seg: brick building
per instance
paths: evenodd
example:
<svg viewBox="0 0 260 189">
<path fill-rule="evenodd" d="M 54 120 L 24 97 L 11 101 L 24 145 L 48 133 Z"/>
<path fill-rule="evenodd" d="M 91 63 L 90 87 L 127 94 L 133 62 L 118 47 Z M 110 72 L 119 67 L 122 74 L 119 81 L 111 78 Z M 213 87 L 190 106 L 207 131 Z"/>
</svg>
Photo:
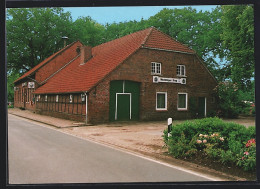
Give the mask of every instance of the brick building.
<svg viewBox="0 0 260 189">
<path fill-rule="evenodd" d="M 85 46 L 79 41 L 70 44 L 42 62 L 31 70 L 15 81 L 15 96 L 14 103 L 15 107 L 24 107 L 36 111 L 37 113 L 70 119 L 85 121 L 92 123 L 126 120 L 165 120 L 169 117 L 176 119 L 187 119 L 196 116 L 203 117 L 207 116 L 210 111 L 214 111 L 216 104 L 213 90 L 217 84 L 215 79 L 201 61 L 193 50 L 173 39 L 169 36 L 152 27 L 100 45 L 92 48 Z"/>
</svg>

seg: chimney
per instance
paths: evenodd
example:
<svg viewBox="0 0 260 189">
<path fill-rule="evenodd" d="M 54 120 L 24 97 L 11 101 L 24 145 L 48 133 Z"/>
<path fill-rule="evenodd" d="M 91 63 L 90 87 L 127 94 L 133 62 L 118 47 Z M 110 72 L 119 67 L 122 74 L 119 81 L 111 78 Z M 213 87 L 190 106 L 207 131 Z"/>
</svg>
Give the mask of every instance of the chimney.
<svg viewBox="0 0 260 189">
<path fill-rule="evenodd" d="M 80 63 L 81 65 L 85 64 L 88 60 L 92 58 L 92 47 L 90 46 L 84 46 L 80 47 L 80 54 L 81 52 L 80 59 Z"/>
<path fill-rule="evenodd" d="M 62 38 L 64 42 L 64 48 L 66 46 L 66 42 L 68 39 L 68 37 L 67 36 L 63 36 Z"/>
</svg>

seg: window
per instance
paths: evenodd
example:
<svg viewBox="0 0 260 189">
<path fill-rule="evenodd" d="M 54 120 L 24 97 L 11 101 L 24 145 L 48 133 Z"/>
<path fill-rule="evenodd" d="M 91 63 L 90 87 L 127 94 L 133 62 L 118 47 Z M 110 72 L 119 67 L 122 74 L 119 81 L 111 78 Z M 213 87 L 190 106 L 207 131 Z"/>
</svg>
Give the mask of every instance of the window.
<svg viewBox="0 0 260 189">
<path fill-rule="evenodd" d="M 45 95 L 45 101 L 47 101 L 48 97 L 49 96 Z"/>
<path fill-rule="evenodd" d="M 187 95 L 188 97 L 187 93 L 178 93 L 178 110 L 187 110 Z"/>
<path fill-rule="evenodd" d="M 167 92 L 157 92 L 156 95 L 156 110 L 167 110 Z"/>
<path fill-rule="evenodd" d="M 180 76 L 186 76 L 186 74 L 185 65 L 177 65 L 177 75 Z"/>
<path fill-rule="evenodd" d="M 70 99 L 69 102 L 72 103 L 73 101 L 73 95 L 70 95 Z"/>
<path fill-rule="evenodd" d="M 58 102 L 59 96 L 60 95 L 56 95 L 56 102 Z"/>
<path fill-rule="evenodd" d="M 161 74 L 161 63 L 152 62 L 151 65 L 151 74 Z"/>
<path fill-rule="evenodd" d="M 39 101 L 39 96 L 41 95 L 37 95 L 36 97 L 36 101 Z"/>
</svg>

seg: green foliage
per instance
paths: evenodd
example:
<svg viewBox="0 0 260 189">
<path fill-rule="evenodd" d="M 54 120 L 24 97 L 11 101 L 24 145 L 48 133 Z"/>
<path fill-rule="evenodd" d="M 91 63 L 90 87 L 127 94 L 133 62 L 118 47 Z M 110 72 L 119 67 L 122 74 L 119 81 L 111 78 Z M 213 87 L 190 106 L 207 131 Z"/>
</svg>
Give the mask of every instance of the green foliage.
<svg viewBox="0 0 260 189">
<path fill-rule="evenodd" d="M 169 137 L 167 135 L 167 131 L 164 131 L 164 141 L 168 148 L 169 153 L 178 158 L 183 157 L 193 156 L 197 154 L 205 154 L 209 157 L 222 163 L 226 165 L 237 165 L 242 167 L 246 170 L 252 170 L 256 167 L 252 160 L 253 158 L 255 162 L 255 149 L 253 149 L 255 145 L 254 141 L 250 143 L 245 141 L 248 141 L 256 136 L 255 127 L 251 127 L 247 128 L 242 125 L 236 124 L 231 122 L 225 122 L 220 119 L 215 117 L 216 118 L 211 118 L 199 119 L 192 121 L 187 121 L 183 123 L 172 126 L 172 130 Z M 242 159 L 241 155 L 245 156 L 245 152 L 250 150 L 251 157 L 247 156 Z"/>
<path fill-rule="evenodd" d="M 185 136 L 182 132 L 179 138 L 180 139 L 175 142 L 174 140 L 169 139 L 169 145 L 168 143 L 169 148 L 169 152 L 175 156 L 173 157 L 177 157 L 176 158 L 185 156 L 186 157 L 193 155 L 196 151 L 196 149 L 194 147 L 194 140 L 188 141 Z"/>
<path fill-rule="evenodd" d="M 225 53 L 226 58 L 229 62 L 225 66 L 227 69 L 228 76 L 234 82 L 238 83 L 238 87 L 244 90 L 244 91 L 252 88 L 252 79 L 254 76 L 254 19 L 253 6 L 249 5 L 229 5 L 227 6 L 221 6 L 223 14 L 221 18 L 221 24 L 223 29 L 223 33 L 221 35 L 221 39 L 223 42 Z"/>
<path fill-rule="evenodd" d="M 7 88 L 8 102 L 14 102 L 14 92 L 13 87 L 14 89 L 14 84 L 13 82 L 17 79 L 19 78 L 19 74 L 14 72 L 10 72 L 12 73 L 8 73 L 7 76 Z"/>
<path fill-rule="evenodd" d="M 251 139 L 249 140 L 248 140 L 244 147 L 240 152 L 241 152 L 237 157 L 237 165 L 244 168 L 244 170 L 249 171 L 251 170 L 252 171 L 256 169 L 256 144 L 255 139 Z"/>
<path fill-rule="evenodd" d="M 64 35 L 70 38 L 75 34 L 72 31 L 72 21 L 70 13 L 67 12 L 65 13 L 62 8 L 21 8 L 17 9 L 7 9 L 7 18 L 6 22 L 7 36 L 7 57 L 8 71 L 23 72 L 27 71 L 49 56 L 56 52 L 59 48 L 63 47 L 63 43 L 62 38 Z"/>
<path fill-rule="evenodd" d="M 104 35 L 105 37 L 105 28 L 103 25 L 99 24 L 93 20 L 89 17 L 79 17 L 73 24 L 73 31 L 74 29 L 73 39 L 78 40 L 79 40 L 85 45 L 92 46 L 92 47 L 96 46 L 105 42 Z"/>
<path fill-rule="evenodd" d="M 233 83 L 229 81 L 225 81 L 227 82 L 220 82 L 216 88 L 215 89 L 218 95 L 219 104 L 219 108 L 220 112 L 219 112 L 218 116 L 230 118 L 237 118 L 239 114 L 241 114 L 252 115 L 254 107 L 251 106 L 255 104 L 245 103 L 248 102 L 253 101 L 254 103 L 254 96 L 255 95 L 250 92 L 242 92 L 244 91 L 238 89 L 238 85 L 237 83 Z"/>
</svg>

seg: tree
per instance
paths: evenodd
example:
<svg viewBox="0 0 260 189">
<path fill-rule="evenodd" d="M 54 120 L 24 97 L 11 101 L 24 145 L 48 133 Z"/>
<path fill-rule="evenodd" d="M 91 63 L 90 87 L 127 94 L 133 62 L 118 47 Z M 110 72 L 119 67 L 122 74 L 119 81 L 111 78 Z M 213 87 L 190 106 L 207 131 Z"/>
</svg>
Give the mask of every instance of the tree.
<svg viewBox="0 0 260 189">
<path fill-rule="evenodd" d="M 105 39 L 104 37 L 105 41 L 110 41 L 124 36 L 147 28 L 151 25 L 148 25 L 146 20 L 141 19 L 141 21 L 139 22 L 135 20 L 133 21 L 116 23 L 108 24 L 106 24 Z"/>
<path fill-rule="evenodd" d="M 18 77 L 19 79 L 19 73 L 11 72 L 13 73 L 8 73 L 7 76 L 7 95 L 8 95 L 7 97 L 9 102 L 13 102 L 14 100 L 14 92 L 13 87 L 14 89 L 14 83 L 13 83 Z"/>
<path fill-rule="evenodd" d="M 7 19 L 6 23 L 7 31 L 7 61 L 8 71 L 21 72 L 26 72 L 62 47 L 63 45 L 62 37 L 65 36 L 69 37 L 73 36 L 71 15 L 68 12 L 64 13 L 62 8 L 23 8 L 19 9 L 7 9 Z"/>
<path fill-rule="evenodd" d="M 229 74 L 228 76 L 234 82 L 238 83 L 240 89 L 245 91 L 254 88 L 252 81 L 254 76 L 254 20 L 253 7 L 250 5 L 234 5 L 230 6 L 221 6 L 223 13 L 221 19 L 221 23 L 223 28 L 223 32 L 220 38 L 224 41 L 225 55 L 228 61 L 226 67 Z"/>
<path fill-rule="evenodd" d="M 71 37 L 75 40 L 80 40 L 84 45 L 95 46 L 96 46 L 104 42 L 103 38 L 105 30 L 105 28 L 103 25 L 99 24 L 93 20 L 92 21 L 91 17 L 79 17 L 73 24 L 73 31 L 74 29 L 73 35 L 75 36 Z"/>
</svg>

